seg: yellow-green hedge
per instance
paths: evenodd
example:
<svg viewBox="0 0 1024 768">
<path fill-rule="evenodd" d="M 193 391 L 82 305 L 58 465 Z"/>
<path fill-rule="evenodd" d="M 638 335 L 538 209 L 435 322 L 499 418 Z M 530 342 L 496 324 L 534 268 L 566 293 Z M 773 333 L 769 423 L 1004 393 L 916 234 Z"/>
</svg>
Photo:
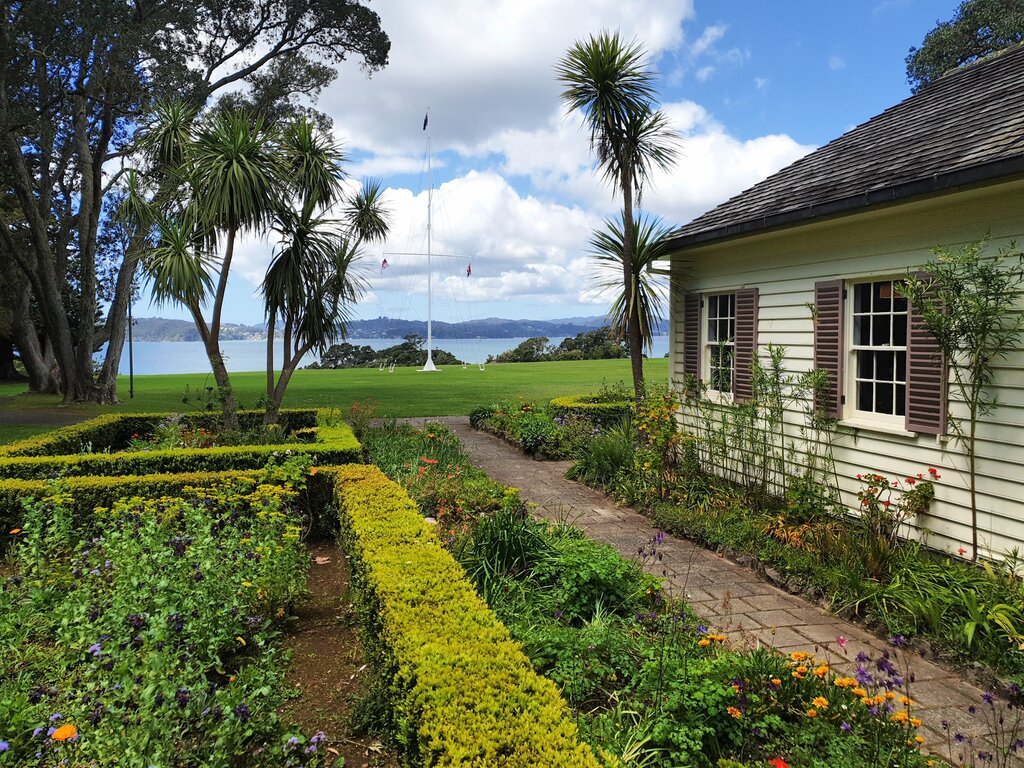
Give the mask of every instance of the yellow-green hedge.
<svg viewBox="0 0 1024 768">
<path fill-rule="evenodd" d="M 586 416 L 597 427 L 607 428 L 617 425 L 632 409 L 632 402 L 628 400 L 614 401 L 601 400 L 599 395 L 588 394 L 557 397 L 550 401 L 550 407 L 554 417 L 563 417 L 575 414 Z"/>
<path fill-rule="evenodd" d="M 113 476 L 261 469 L 272 457 L 289 452 L 311 454 L 316 463 L 328 465 L 362 462 L 362 447 L 347 424 L 315 426 L 317 442 L 273 445 L 250 445 L 134 452 L 96 453 L 56 455 L 25 455 L 27 440 L 15 445 L 23 445 L 14 456 L 0 454 L 0 478 L 21 479 L 39 479 L 52 477 Z M 98 431 L 121 432 L 126 424 L 136 428 L 144 417 L 151 424 L 165 415 L 149 415 L 145 417 L 103 416 L 77 426 L 82 428 L 75 435 L 94 434 Z M 40 436 L 39 446 L 69 445 L 74 439 L 64 429 L 55 431 L 64 434 L 53 437 L 56 433 Z M 316 411 L 300 412 L 316 418 Z M 300 424 L 304 419 L 295 418 Z"/>
<path fill-rule="evenodd" d="M 203 487 L 221 483 L 233 478 L 255 485 L 259 472 L 258 471 L 205 472 L 118 477 L 72 477 L 61 482 L 61 488 L 69 493 L 71 509 L 75 519 L 82 520 L 92 516 L 96 507 L 111 507 L 116 500 L 129 497 L 158 498 L 164 496 L 178 496 L 186 486 Z M 6 533 L 9 529 L 20 525 L 23 512 L 22 501 L 40 498 L 53 492 L 54 486 L 46 480 L 32 479 L 0 479 L 0 533 Z"/>
<path fill-rule="evenodd" d="M 22 456 L 59 456 L 79 453 L 86 449 L 98 452 L 118 451 L 125 447 L 134 435 L 148 435 L 159 422 L 172 414 L 166 413 L 139 413 L 135 414 L 107 414 L 5 445 L 0 446 L 0 458 Z M 317 426 L 319 412 L 313 409 L 285 409 L 280 412 L 279 425 L 286 434 Z M 221 418 L 220 412 L 188 412 L 180 414 L 182 419 L 193 428 L 214 428 Z M 262 424 L 264 411 L 244 410 L 238 413 L 242 429 L 250 429 Z"/>
<path fill-rule="evenodd" d="M 373 466 L 330 468 L 335 480 L 335 494 L 348 547 L 369 652 L 388 679 L 401 745 L 409 764 L 427 766 L 500 766 L 561 768 L 599 765 L 589 748 L 582 742 L 554 683 L 536 674 L 522 650 L 474 590 L 458 564 L 442 546 L 405 492 Z"/>
</svg>

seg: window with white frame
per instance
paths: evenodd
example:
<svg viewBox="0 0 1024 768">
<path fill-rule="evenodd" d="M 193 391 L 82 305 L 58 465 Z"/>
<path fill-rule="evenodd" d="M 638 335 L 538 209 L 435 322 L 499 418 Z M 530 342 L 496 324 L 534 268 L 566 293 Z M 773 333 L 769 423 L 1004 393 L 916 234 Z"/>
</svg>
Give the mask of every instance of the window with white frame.
<svg viewBox="0 0 1024 768">
<path fill-rule="evenodd" d="M 736 295 L 731 294 L 714 294 L 705 296 L 705 361 L 708 374 L 709 389 L 721 393 L 732 393 L 734 368 L 736 323 Z"/>
<path fill-rule="evenodd" d="M 850 360 L 846 407 L 846 415 L 865 416 L 873 418 L 904 417 L 906 408 L 908 303 L 906 298 L 899 294 L 900 280 L 889 280 L 851 283 L 850 288 L 853 299 L 850 303 Z"/>
</svg>

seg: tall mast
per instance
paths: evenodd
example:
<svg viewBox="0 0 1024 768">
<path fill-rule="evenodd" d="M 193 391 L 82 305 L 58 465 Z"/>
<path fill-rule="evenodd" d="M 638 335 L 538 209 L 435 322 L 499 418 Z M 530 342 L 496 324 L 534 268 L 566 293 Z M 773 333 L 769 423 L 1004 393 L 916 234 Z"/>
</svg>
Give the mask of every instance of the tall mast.
<svg viewBox="0 0 1024 768">
<path fill-rule="evenodd" d="M 428 131 L 426 142 L 427 168 L 428 184 L 427 233 L 427 265 L 428 269 L 427 280 L 428 284 L 427 329 L 427 355 L 425 364 L 422 371 L 437 371 L 432 358 L 432 263 L 431 259 L 432 253 L 432 196 L 434 185 L 431 163 L 431 147 L 430 136 Z M 425 118 L 425 130 L 427 127 L 427 123 Z"/>
</svg>

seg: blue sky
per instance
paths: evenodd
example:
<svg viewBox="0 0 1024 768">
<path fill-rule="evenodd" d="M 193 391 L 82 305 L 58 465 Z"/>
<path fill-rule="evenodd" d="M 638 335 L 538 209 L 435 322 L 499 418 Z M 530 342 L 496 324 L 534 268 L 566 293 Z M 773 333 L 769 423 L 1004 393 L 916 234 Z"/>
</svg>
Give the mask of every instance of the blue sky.
<svg viewBox="0 0 1024 768">
<path fill-rule="evenodd" d="M 587 255 L 589 234 L 618 209 L 616 197 L 597 177 L 578 118 L 564 116 L 553 74 L 555 62 L 574 41 L 607 28 L 644 43 L 661 80 L 661 104 L 683 136 L 682 157 L 671 172 L 658 175 L 644 195 L 644 208 L 676 227 L 910 95 L 903 58 L 938 21 L 953 16 L 956 0 L 781 0 L 674 0 L 430 0 L 373 0 L 392 41 L 391 65 L 368 79 L 353 62 L 342 64 L 339 79 L 323 94 L 319 106 L 334 117 L 336 131 L 349 156 L 348 172 L 356 179 L 369 176 L 383 179 L 393 219 L 391 240 L 367 252 L 363 269 L 371 289 L 355 311 L 358 317 L 426 318 L 426 268 L 422 258 L 394 254 L 425 248 L 426 186 L 422 117 L 429 107 L 431 144 L 437 157 L 435 205 L 433 211 L 434 250 L 454 255 L 434 260 L 434 319 L 455 321 L 494 316 L 537 319 L 603 314 L 608 304 L 591 286 L 593 270 Z M 224 315 L 227 321 L 256 324 L 264 318 L 257 290 L 274 244 L 249 238 L 237 254 Z M 151 308 L 143 297 L 136 315 L 186 317 L 170 308 Z"/>
</svg>

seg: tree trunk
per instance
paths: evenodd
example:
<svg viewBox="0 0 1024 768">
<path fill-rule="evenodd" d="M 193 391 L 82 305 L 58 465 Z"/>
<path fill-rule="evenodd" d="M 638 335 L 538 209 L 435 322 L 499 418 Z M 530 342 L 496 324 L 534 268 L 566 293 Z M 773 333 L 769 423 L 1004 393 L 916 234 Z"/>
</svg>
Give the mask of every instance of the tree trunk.
<svg viewBox="0 0 1024 768">
<path fill-rule="evenodd" d="M 633 208 L 633 192 L 631 179 L 624 166 L 622 173 L 623 211 L 623 288 L 627 300 L 625 308 L 627 315 L 626 321 L 627 341 L 629 348 L 635 400 L 639 402 L 644 398 L 645 390 L 643 367 L 643 341 L 639 321 L 639 304 L 636 300 L 635 285 L 636 277 L 633 273 L 633 255 L 635 235 L 635 226 Z"/>
<path fill-rule="evenodd" d="M 12 324 L 12 335 L 29 379 L 29 391 L 38 394 L 60 394 L 60 380 L 51 345 L 43 342 L 31 319 L 30 306 L 30 288 L 26 285 L 17 301 Z"/>
<path fill-rule="evenodd" d="M 137 262 L 137 255 L 144 241 L 140 235 L 132 238 L 125 258 L 119 269 L 112 302 L 108 312 L 104 334 L 107 340 L 107 346 L 103 365 L 96 382 L 94 393 L 97 403 L 117 403 L 117 380 L 127 329 L 127 314 L 128 304 L 132 299 L 134 280 Z"/>
</svg>

